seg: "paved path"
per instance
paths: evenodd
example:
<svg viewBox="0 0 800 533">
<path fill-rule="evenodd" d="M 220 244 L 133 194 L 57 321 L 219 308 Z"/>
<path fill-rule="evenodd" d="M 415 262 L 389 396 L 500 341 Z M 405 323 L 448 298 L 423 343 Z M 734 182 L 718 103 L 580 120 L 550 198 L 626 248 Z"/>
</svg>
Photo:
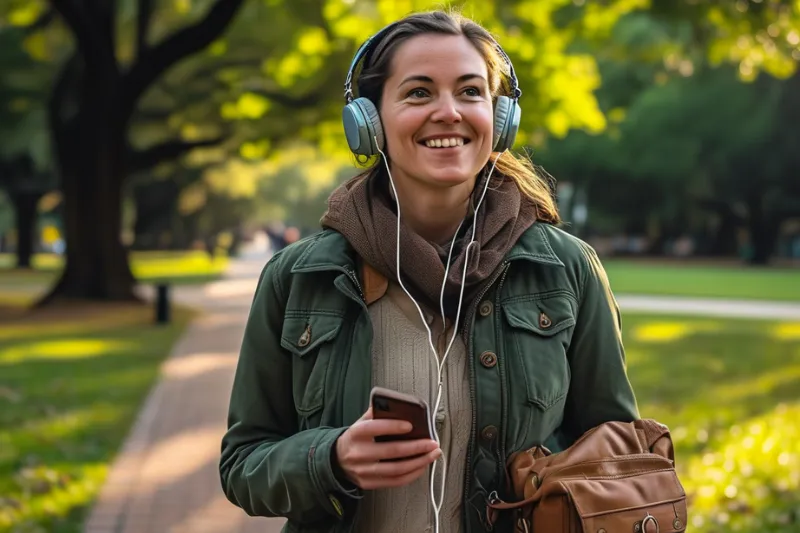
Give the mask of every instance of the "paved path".
<svg viewBox="0 0 800 533">
<path fill-rule="evenodd" d="M 208 285 L 203 289 L 179 288 L 175 299 L 201 307 L 206 312 L 191 325 L 162 368 L 162 377 L 149 396 L 121 452 L 113 465 L 101 494 L 84 527 L 84 533 L 278 533 L 283 520 L 247 517 L 244 512 L 229 503 L 222 492 L 218 472 L 220 441 L 225 430 L 229 394 L 245 321 L 259 273 L 266 259 L 233 263 L 226 279 Z"/>
<path fill-rule="evenodd" d="M 231 384 L 244 324 L 258 276 L 266 258 L 234 261 L 224 280 L 210 284 L 202 289 L 184 287 L 176 290 L 176 300 L 203 308 L 205 313 L 188 330 L 164 365 L 161 379 L 150 395 L 122 451 L 114 464 L 96 505 L 87 521 L 84 533 L 277 533 L 283 520 L 248 517 L 226 500 L 221 490 L 217 469 L 220 441 L 226 426 L 225 420 Z M 766 317 L 800 320 L 800 304 L 617 295 L 622 311 L 642 311 L 730 316 Z"/>
<path fill-rule="evenodd" d="M 753 300 L 714 299 L 680 297 L 637 295 L 617 295 L 617 299 L 623 313 L 627 311 L 636 311 L 672 314 L 685 314 L 741 318 L 760 318 L 769 319 L 800 320 L 800 303 L 763 301 Z"/>
</svg>

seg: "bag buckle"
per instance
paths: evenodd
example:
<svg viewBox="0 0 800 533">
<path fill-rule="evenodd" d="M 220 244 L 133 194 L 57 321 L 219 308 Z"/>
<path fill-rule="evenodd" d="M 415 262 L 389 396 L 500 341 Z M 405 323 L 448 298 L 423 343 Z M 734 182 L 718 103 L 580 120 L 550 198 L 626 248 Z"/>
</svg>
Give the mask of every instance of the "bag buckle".
<svg viewBox="0 0 800 533">
<path fill-rule="evenodd" d="M 651 533 L 653 532 L 648 532 L 647 527 L 650 523 L 651 524 L 655 525 L 655 533 L 660 533 L 660 527 L 657 519 L 648 512 L 645 517 L 640 523 L 636 523 L 634 527 L 634 533 Z"/>
</svg>

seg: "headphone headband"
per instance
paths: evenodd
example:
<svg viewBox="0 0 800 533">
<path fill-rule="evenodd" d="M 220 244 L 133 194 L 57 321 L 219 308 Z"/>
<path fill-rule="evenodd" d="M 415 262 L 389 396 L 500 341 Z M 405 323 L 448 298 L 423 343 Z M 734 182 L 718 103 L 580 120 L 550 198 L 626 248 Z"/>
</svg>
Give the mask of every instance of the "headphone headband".
<svg viewBox="0 0 800 533">
<path fill-rule="evenodd" d="M 400 22 L 393 22 L 383 28 L 378 32 L 369 38 L 359 47 L 352 60 L 348 71 L 344 86 L 344 96 L 347 104 L 351 103 L 354 98 L 352 87 L 352 80 L 355 69 L 360 61 L 370 50 L 372 44 L 379 41 L 382 36 Z M 516 102 L 523 92 L 520 89 L 513 65 L 509 57 L 505 52 L 497 41 L 494 41 L 495 49 L 507 64 L 509 68 L 509 78 L 511 85 L 512 97 Z"/>
</svg>

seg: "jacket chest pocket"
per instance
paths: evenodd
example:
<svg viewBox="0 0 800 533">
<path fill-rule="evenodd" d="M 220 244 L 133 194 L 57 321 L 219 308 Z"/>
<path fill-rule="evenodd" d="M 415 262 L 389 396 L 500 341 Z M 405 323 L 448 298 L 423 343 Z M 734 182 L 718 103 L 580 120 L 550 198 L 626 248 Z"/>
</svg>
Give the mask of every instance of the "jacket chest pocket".
<svg viewBox="0 0 800 533">
<path fill-rule="evenodd" d="M 570 371 L 567 354 L 575 319 L 570 299 L 561 293 L 551 296 L 537 295 L 528 299 L 508 301 L 502 304 L 506 325 L 505 349 L 510 366 L 510 387 L 514 396 L 528 405 L 528 412 L 521 414 L 524 427 L 519 429 L 518 440 L 520 444 L 544 440 L 561 422 L 563 408 L 570 382 Z"/>
<path fill-rule="evenodd" d="M 281 337 L 281 346 L 293 354 L 292 371 L 293 398 L 301 430 L 319 425 L 320 414 L 325 402 L 325 390 L 332 354 L 337 337 L 342 327 L 343 317 L 330 313 L 312 312 L 299 315 L 287 313 L 284 322 Z"/>
</svg>

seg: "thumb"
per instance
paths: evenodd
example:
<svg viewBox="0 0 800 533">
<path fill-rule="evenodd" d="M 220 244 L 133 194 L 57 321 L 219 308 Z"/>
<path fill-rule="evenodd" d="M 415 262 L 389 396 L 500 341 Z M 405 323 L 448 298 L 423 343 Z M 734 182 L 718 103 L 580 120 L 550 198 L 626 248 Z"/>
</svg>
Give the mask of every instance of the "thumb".
<svg viewBox="0 0 800 533">
<path fill-rule="evenodd" d="M 372 420 L 373 418 L 373 413 L 371 405 L 364 414 L 359 418 L 357 422 L 368 420 Z"/>
</svg>

